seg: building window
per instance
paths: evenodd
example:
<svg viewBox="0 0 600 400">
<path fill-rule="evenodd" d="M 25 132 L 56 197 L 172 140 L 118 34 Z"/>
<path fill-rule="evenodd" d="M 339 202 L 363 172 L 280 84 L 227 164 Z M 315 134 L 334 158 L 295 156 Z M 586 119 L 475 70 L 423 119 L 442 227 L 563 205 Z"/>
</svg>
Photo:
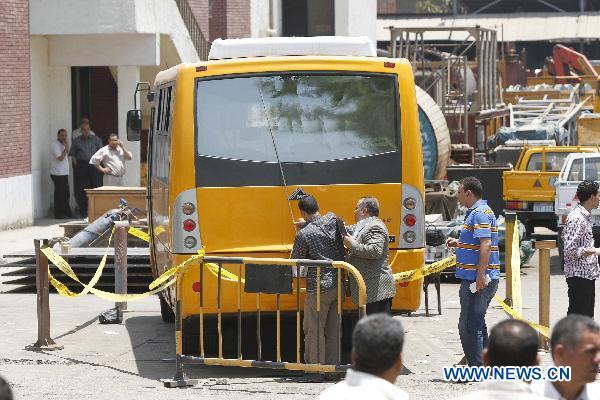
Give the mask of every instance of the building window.
<svg viewBox="0 0 600 400">
<path fill-rule="evenodd" d="M 334 15 L 334 0 L 282 0 L 282 25 L 283 36 L 327 36 L 335 34 Z"/>
</svg>

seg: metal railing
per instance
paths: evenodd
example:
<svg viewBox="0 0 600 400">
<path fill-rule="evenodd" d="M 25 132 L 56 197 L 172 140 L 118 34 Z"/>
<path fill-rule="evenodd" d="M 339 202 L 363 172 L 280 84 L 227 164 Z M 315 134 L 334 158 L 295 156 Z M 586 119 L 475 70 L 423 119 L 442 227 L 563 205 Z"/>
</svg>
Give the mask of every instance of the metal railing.
<svg viewBox="0 0 600 400">
<path fill-rule="evenodd" d="M 199 303 L 199 355 L 183 355 L 182 283 L 185 273 L 177 276 L 175 318 L 176 360 L 176 372 L 173 380 L 165 381 L 165 387 L 182 387 L 197 384 L 196 380 L 188 379 L 183 370 L 183 363 L 210 365 L 267 368 L 315 372 L 332 372 L 345 371 L 350 365 L 341 365 L 342 335 L 342 313 L 345 294 L 343 288 L 342 271 L 346 271 L 356 280 L 358 292 L 358 315 L 360 319 L 366 315 L 366 286 L 360 273 L 353 265 L 339 261 L 324 261 L 269 258 L 238 258 L 205 256 L 200 264 L 198 281 Z M 320 277 L 322 268 L 337 268 L 337 328 L 339 336 L 336 365 L 308 364 L 302 362 L 300 353 L 301 323 L 301 315 L 300 294 L 302 290 L 300 283 L 300 274 L 290 274 L 290 295 L 295 296 L 295 339 L 296 343 L 295 354 L 295 362 L 282 361 L 281 350 L 282 345 L 280 294 L 276 294 L 276 360 L 263 360 L 261 346 L 261 292 L 256 290 L 256 314 L 257 330 L 256 334 L 257 354 L 256 359 L 244 359 L 242 352 L 242 290 L 246 290 L 247 281 L 242 278 L 242 266 L 245 266 L 246 276 L 250 265 L 259 269 L 270 266 L 295 268 L 316 267 L 316 277 Z M 228 276 L 227 281 L 235 283 L 237 300 L 237 358 L 228 358 L 223 357 L 223 313 L 222 308 L 223 292 L 221 286 L 224 274 Z M 216 305 L 218 344 L 217 357 L 206 357 L 204 333 L 205 329 L 205 308 L 208 302 Z M 206 282 L 205 273 L 208 268 L 217 278 L 216 299 L 204 299 Z M 320 285 L 316 285 L 316 311 L 320 314 L 321 294 Z M 224 269 L 224 265 L 233 266 L 237 271 L 237 276 L 231 269 Z M 320 359 L 320 346 L 317 338 L 317 359 Z M 319 318 L 317 318 L 317 333 L 319 330 Z M 244 340 L 251 340 L 248 335 Z"/>
<path fill-rule="evenodd" d="M 200 60 L 207 60 L 210 47 L 210 42 L 206 40 L 190 6 L 188 0 L 175 0 L 176 3 L 185 25 L 190 35 L 192 41 L 199 56 Z"/>
</svg>

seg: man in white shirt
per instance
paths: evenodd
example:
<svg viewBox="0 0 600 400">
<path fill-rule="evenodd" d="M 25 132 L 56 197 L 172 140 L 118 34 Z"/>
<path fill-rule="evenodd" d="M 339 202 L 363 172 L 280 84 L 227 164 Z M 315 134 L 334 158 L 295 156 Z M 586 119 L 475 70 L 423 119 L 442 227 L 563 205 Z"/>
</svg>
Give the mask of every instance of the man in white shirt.
<svg viewBox="0 0 600 400">
<path fill-rule="evenodd" d="M 539 392 L 550 399 L 579 400 L 585 400 L 600 399 L 600 384 L 595 382 L 600 362 L 600 326 L 591 318 L 577 314 L 570 314 L 562 319 L 554 326 L 551 337 L 551 349 L 553 361 L 556 366 L 571 367 L 571 381 L 541 382 L 536 386 Z"/>
<path fill-rule="evenodd" d="M 527 324 L 519 320 L 509 319 L 499 323 L 491 330 L 487 347 L 483 351 L 482 355 L 484 367 L 531 367 L 539 365 L 539 358 L 537 354 L 539 341 L 536 331 Z M 481 388 L 458 398 L 462 400 L 496 399 L 527 400 L 540 400 L 545 398 L 528 383 L 518 380 L 502 381 L 487 381 Z"/>
<path fill-rule="evenodd" d="M 57 133 L 57 140 L 53 141 L 50 146 L 52 155 L 51 159 L 50 176 L 54 184 L 54 217 L 58 219 L 63 218 L 73 218 L 69 204 L 70 195 L 68 179 L 69 173 L 69 159 L 68 161 L 69 146 L 67 138 L 67 131 L 64 129 L 59 129 Z"/>
<path fill-rule="evenodd" d="M 347 371 L 346 379 L 327 389 L 318 396 L 317 400 L 361 400 L 365 399 L 374 400 L 405 400 L 409 398 L 408 394 L 394 384 L 403 367 L 402 360 L 402 351 L 404 339 L 404 330 L 400 321 L 383 313 L 378 313 L 359 320 L 353 332 L 352 344 L 352 368 Z"/>
<path fill-rule="evenodd" d="M 109 144 L 99 149 L 91 158 L 89 163 L 95 166 L 100 172 L 104 174 L 103 181 L 104 186 L 123 186 L 123 177 L 125 173 L 125 160 L 132 160 L 132 153 L 125 148 L 115 133 L 109 135 Z"/>
</svg>

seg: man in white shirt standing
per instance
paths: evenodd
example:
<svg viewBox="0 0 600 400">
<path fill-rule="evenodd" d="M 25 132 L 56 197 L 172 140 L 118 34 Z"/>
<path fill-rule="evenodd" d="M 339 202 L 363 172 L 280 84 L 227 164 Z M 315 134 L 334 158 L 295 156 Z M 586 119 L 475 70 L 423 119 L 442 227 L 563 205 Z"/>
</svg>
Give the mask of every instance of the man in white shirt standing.
<svg viewBox="0 0 600 400">
<path fill-rule="evenodd" d="M 365 399 L 374 400 L 405 400 L 409 398 L 408 394 L 394 384 L 403 367 L 402 360 L 402 351 L 404 339 L 404 330 L 400 321 L 384 313 L 378 313 L 359 320 L 353 332 L 352 345 L 352 368 L 347 371 L 346 379 L 327 389 L 316 400 L 361 400 Z"/>
<path fill-rule="evenodd" d="M 132 153 L 126 149 L 118 138 L 118 135 L 114 134 L 109 134 L 109 144 L 98 150 L 90 159 L 90 164 L 94 165 L 100 172 L 104 174 L 103 181 L 104 186 L 123 186 L 123 177 L 125 173 L 125 160 L 132 160 Z"/>
<path fill-rule="evenodd" d="M 594 383 L 600 363 L 600 326 L 591 318 L 577 314 L 570 314 L 562 319 L 554 326 L 551 337 L 551 352 L 555 366 L 571 367 L 571 381 L 541 381 L 537 386 L 540 393 L 551 399 L 578 400 L 585 400 L 600 399 L 600 383 Z"/>
<path fill-rule="evenodd" d="M 70 195 L 68 179 L 69 173 L 69 159 L 68 161 L 69 146 L 67 138 L 67 131 L 64 129 L 59 129 L 57 133 L 57 139 L 51 143 L 51 154 L 52 152 L 50 171 L 50 176 L 54 184 L 54 217 L 58 219 L 63 218 L 73 218 L 69 204 Z"/>
</svg>

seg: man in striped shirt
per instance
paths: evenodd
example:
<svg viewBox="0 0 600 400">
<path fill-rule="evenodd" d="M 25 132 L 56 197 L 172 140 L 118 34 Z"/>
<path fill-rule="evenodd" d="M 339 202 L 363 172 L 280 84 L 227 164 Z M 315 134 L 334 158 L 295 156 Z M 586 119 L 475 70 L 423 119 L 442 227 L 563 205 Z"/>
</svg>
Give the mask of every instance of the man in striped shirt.
<svg viewBox="0 0 600 400">
<path fill-rule="evenodd" d="M 587 180 L 580 183 L 577 189 L 577 196 L 579 203 L 570 211 L 562 233 L 564 261 L 564 271 L 568 287 L 569 308 L 566 314 L 579 314 L 594 318 L 595 292 L 595 281 L 599 276 L 598 256 L 594 247 L 593 228 L 591 211 L 599 206 L 600 202 L 599 191 L 599 184 L 593 181 Z"/>
<path fill-rule="evenodd" d="M 456 277 L 461 280 L 459 295 L 461 306 L 458 328 L 462 346 L 467 361 L 470 366 L 482 366 L 482 349 L 487 346 L 488 336 L 485 315 L 490 302 L 497 290 L 500 273 L 499 266 L 498 232 L 495 215 L 485 200 L 482 200 L 482 184 L 476 177 L 466 177 L 461 180 L 457 196 L 460 204 L 468 208 L 464 223 L 458 239 L 449 238 L 446 243 L 447 247 L 456 247 Z M 470 287 L 473 283 L 476 291 L 471 291 Z"/>
</svg>

